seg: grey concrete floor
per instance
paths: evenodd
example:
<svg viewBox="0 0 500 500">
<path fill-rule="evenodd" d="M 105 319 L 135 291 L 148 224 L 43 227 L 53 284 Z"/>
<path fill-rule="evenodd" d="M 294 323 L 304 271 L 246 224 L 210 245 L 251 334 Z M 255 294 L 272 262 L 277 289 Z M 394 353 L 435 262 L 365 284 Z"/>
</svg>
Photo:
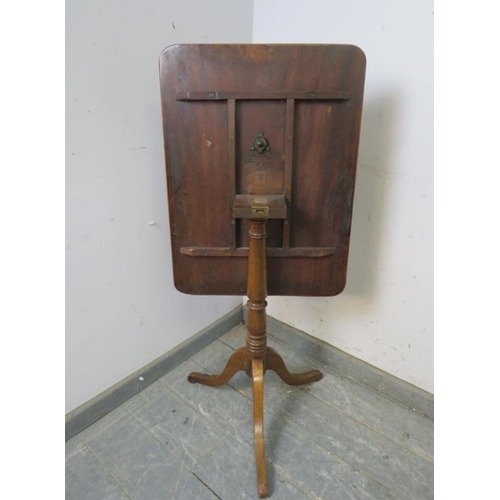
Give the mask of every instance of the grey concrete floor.
<svg viewBox="0 0 500 500">
<path fill-rule="evenodd" d="M 252 392 L 249 378 L 243 373 L 237 374 L 227 386 L 213 388 L 188 383 L 187 374 L 192 371 L 219 373 L 234 349 L 244 344 L 244 327 L 238 326 L 66 443 L 66 500 L 198 500 L 211 499 L 238 500 L 258 498 L 254 462 L 252 424 Z M 419 500 L 433 499 L 433 420 L 391 400 L 379 393 L 341 375 L 332 367 L 322 365 L 317 360 L 273 340 L 268 343 L 282 355 L 290 370 L 298 372 L 317 368 L 324 372 L 322 381 L 297 388 L 286 386 L 272 371 L 265 375 L 265 428 L 267 468 L 270 497 L 276 500 L 311 499 L 315 500 L 384 499 Z"/>
</svg>

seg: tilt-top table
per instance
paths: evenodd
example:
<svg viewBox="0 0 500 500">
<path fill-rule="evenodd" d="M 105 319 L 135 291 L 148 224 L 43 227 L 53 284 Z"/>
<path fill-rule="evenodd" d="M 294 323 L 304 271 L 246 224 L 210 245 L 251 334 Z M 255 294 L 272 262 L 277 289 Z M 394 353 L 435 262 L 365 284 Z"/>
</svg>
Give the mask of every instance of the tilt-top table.
<svg viewBox="0 0 500 500">
<path fill-rule="evenodd" d="M 290 374 L 281 356 L 266 344 L 266 295 L 329 296 L 340 294 L 345 285 L 365 72 L 365 57 L 360 49 L 351 45 L 175 45 L 163 50 L 160 59 L 160 79 L 174 279 L 175 287 L 183 293 L 206 295 L 248 295 L 248 309 L 246 346 L 234 351 L 221 375 L 209 375 L 193 372 L 187 377 L 190 382 L 213 386 L 224 385 L 237 371 L 245 371 L 253 382 L 253 396 L 255 449 L 259 497 L 267 496 L 263 418 L 264 373 L 272 369 L 289 385 L 299 385 L 320 380 L 323 374 L 316 370 L 301 374 Z"/>
</svg>

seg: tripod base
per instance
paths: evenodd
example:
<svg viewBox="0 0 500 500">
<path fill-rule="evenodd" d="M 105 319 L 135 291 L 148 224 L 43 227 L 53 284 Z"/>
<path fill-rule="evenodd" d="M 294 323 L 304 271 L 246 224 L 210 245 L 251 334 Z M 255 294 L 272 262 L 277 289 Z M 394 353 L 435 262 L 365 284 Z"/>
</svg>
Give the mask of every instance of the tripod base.
<svg viewBox="0 0 500 500">
<path fill-rule="evenodd" d="M 249 377 L 253 378 L 253 371 L 252 360 L 248 355 L 245 348 L 241 348 L 236 350 L 230 357 L 223 371 L 218 375 L 209 375 L 197 372 L 192 372 L 188 377 L 188 381 L 192 383 L 198 383 L 209 386 L 216 387 L 224 385 L 239 371 L 245 371 Z M 283 359 L 274 349 L 268 347 L 262 361 L 264 373 L 267 370 L 272 370 L 288 385 L 296 386 L 312 382 L 321 380 L 322 376 L 321 372 L 317 370 L 313 370 L 299 374 L 293 374 L 289 372 Z"/>
<path fill-rule="evenodd" d="M 299 374 L 293 374 L 289 372 L 282 357 L 272 348 L 267 347 L 262 356 L 252 357 L 246 348 L 237 349 L 230 357 L 223 371 L 218 375 L 208 375 L 196 372 L 192 372 L 188 377 L 189 382 L 215 387 L 225 385 L 238 371 L 245 371 L 252 380 L 253 392 L 254 438 L 259 498 L 267 497 L 267 482 L 265 462 L 265 453 L 263 425 L 264 395 L 264 375 L 267 370 L 272 370 L 287 384 L 296 386 L 320 380 L 323 376 L 319 370 L 313 370 Z"/>
<path fill-rule="evenodd" d="M 320 371 L 314 370 L 300 374 L 293 374 L 289 372 L 281 356 L 271 348 L 267 347 L 266 328 L 267 267 L 266 232 L 267 218 L 250 218 L 247 285 L 247 306 L 248 312 L 246 324 L 247 329 L 246 346 L 235 351 L 230 357 L 223 371 L 218 375 L 208 375 L 196 372 L 189 374 L 188 379 L 190 383 L 199 383 L 210 386 L 220 386 L 226 383 L 239 371 L 245 371 L 252 380 L 253 388 L 253 412 L 256 465 L 259 498 L 268 496 L 267 487 L 263 420 L 264 408 L 264 375 L 267 370 L 273 370 L 287 384 L 295 386 L 320 380 L 323 376 Z M 252 197 L 244 197 L 243 209 L 235 202 L 235 212 L 243 211 L 243 216 L 259 216 L 268 217 L 275 206 L 262 196 L 252 200 Z M 282 196 L 277 200 L 281 203 L 273 214 L 278 218 L 286 217 L 286 199 Z M 237 201 L 241 203 L 241 196 Z"/>
</svg>

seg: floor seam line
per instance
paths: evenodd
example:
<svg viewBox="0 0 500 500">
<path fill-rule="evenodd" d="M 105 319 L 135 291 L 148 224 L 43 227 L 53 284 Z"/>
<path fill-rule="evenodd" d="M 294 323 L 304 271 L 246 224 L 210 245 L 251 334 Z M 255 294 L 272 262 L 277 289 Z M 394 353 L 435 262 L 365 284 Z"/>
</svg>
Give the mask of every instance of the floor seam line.
<svg viewBox="0 0 500 500">
<path fill-rule="evenodd" d="M 367 385 L 360 381 L 347 375 L 334 367 L 323 362 L 320 359 L 310 355 L 292 346 L 286 344 L 273 336 L 272 332 L 268 332 L 269 338 L 281 345 L 299 354 L 304 357 L 308 358 L 321 365 L 323 369 L 328 371 L 334 375 L 339 376 L 368 390 L 374 392 L 384 398 L 398 405 L 406 410 L 411 410 L 419 416 L 434 422 L 434 418 L 422 412 L 407 405 L 396 399 L 392 398 L 378 389 L 374 387 Z"/>
<path fill-rule="evenodd" d="M 339 407 L 326 402 L 320 398 L 310 392 L 298 387 L 298 391 L 299 390 L 308 395 L 318 400 L 337 411 L 345 417 L 349 418 L 355 422 L 363 426 L 372 432 L 390 441 L 399 447 L 411 453 L 417 457 L 427 461 L 432 464 L 435 462 L 405 447 L 399 443 L 381 432 L 374 429 L 367 424 L 360 421 L 346 413 L 343 412 Z"/>
<path fill-rule="evenodd" d="M 87 442 L 83 442 L 84 446 L 86 446 L 93 457 L 98 461 L 99 465 L 116 483 L 120 489 L 125 495 L 129 500 L 133 500 L 133 498 L 121 483 L 115 476 L 108 468 L 98 455 L 94 451 L 91 444 Z"/>
</svg>

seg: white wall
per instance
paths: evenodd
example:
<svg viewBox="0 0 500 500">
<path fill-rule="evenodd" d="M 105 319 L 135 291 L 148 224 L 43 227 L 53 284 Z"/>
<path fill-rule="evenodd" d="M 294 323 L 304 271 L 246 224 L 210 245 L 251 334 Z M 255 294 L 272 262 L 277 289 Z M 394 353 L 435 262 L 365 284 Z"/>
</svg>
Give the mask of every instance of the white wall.
<svg viewBox="0 0 500 500">
<path fill-rule="evenodd" d="M 148 0 L 140 2 L 129 0 L 71 0 L 66 3 L 67 27 L 67 88 L 66 92 L 67 126 L 67 262 L 66 411 L 70 411 L 153 360 L 220 317 L 241 302 L 241 297 L 195 297 L 181 294 L 173 288 L 166 195 L 158 75 L 158 60 L 161 50 L 172 43 L 251 42 L 252 0 L 214 0 L 207 2 L 202 1 Z"/>
<path fill-rule="evenodd" d="M 367 74 L 347 286 L 342 295 L 330 298 L 269 298 L 269 314 L 428 391 L 433 392 L 433 3 L 429 0 L 353 0 L 348 2 L 312 0 L 305 2 L 296 0 L 254 1 L 253 43 L 346 43 L 358 45 L 367 55 Z"/>
</svg>

